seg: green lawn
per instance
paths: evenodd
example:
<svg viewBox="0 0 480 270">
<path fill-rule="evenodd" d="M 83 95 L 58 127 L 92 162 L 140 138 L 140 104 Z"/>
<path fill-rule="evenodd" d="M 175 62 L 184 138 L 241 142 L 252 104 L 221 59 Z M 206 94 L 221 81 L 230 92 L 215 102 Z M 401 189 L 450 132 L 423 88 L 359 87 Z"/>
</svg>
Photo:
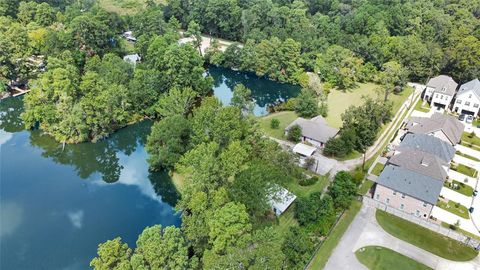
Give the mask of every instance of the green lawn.
<svg viewBox="0 0 480 270">
<path fill-rule="evenodd" d="M 464 183 L 454 180 L 453 180 L 451 184 L 449 181 L 445 181 L 444 186 L 462 194 L 469 197 L 473 195 L 473 193 L 474 189 L 470 186 Z"/>
<path fill-rule="evenodd" d="M 298 117 L 296 113 L 291 111 L 283 111 L 281 112 L 273 113 L 263 117 L 258 118 L 259 125 L 261 129 L 265 132 L 267 136 L 270 136 L 279 139 L 285 140 L 284 131 L 285 128 Z M 280 121 L 279 127 L 276 129 L 272 129 L 270 125 L 271 121 L 274 117 Z"/>
<path fill-rule="evenodd" d="M 472 144 L 478 146 L 476 147 L 480 147 L 480 137 L 476 136 L 471 136 L 471 133 L 464 132 L 462 135 L 461 140 L 462 144 L 464 144 L 468 146 Z"/>
<path fill-rule="evenodd" d="M 365 180 L 360 186 L 358 189 L 358 193 L 362 195 L 364 195 L 369 191 L 372 186 L 373 186 L 374 182 L 370 180 Z"/>
<path fill-rule="evenodd" d="M 344 157 L 340 158 L 341 157 L 332 157 L 335 159 L 339 161 L 342 161 L 354 159 L 358 158 L 362 156 L 362 153 L 359 152 L 354 150 L 354 151 L 348 154 Z"/>
<path fill-rule="evenodd" d="M 464 245 L 460 242 L 456 241 L 437 233 L 398 217 L 380 210 L 376 210 L 376 218 L 381 227 L 390 234 L 398 238 L 434 254 L 446 259 L 456 261 L 467 261 L 471 260 L 477 256 L 478 252 L 471 248 Z"/>
<path fill-rule="evenodd" d="M 328 96 L 328 115 L 326 119 L 330 126 L 340 128 L 342 125 L 341 114 L 349 107 L 353 105 L 357 106 L 362 104 L 362 96 L 365 96 L 375 98 L 379 96 L 379 92 L 380 86 L 372 83 L 360 83 L 357 88 L 345 91 L 334 89 L 332 89 Z M 397 95 L 392 93 L 389 98 L 393 103 L 393 113 L 397 112 L 404 101 L 412 92 L 414 88 L 406 87 L 404 91 Z"/>
<path fill-rule="evenodd" d="M 316 175 L 320 179 L 315 184 L 308 186 L 302 186 L 300 185 L 296 182 L 292 182 L 288 183 L 285 187 L 286 188 L 293 193 L 298 197 L 306 197 L 315 192 L 322 192 L 326 186 L 328 186 L 329 183 L 328 176 L 324 176 Z"/>
<path fill-rule="evenodd" d="M 471 177 L 476 177 L 477 173 L 478 172 L 474 169 L 465 165 L 461 164 L 456 164 L 452 163 L 450 168 L 458 172 Z"/>
<path fill-rule="evenodd" d="M 422 112 L 428 113 L 430 110 L 430 106 L 427 102 L 423 107 L 422 105 L 424 101 L 421 99 L 419 99 L 415 106 L 415 110 Z"/>
<path fill-rule="evenodd" d="M 469 155 L 463 153 L 459 151 L 457 151 L 456 154 L 469 159 L 474 161 L 478 161 L 476 162 L 480 161 L 480 159 Z"/>
<path fill-rule="evenodd" d="M 478 236 L 462 229 L 457 227 L 455 231 L 457 231 L 464 235 L 475 239 L 480 240 L 480 236 Z M 441 225 L 446 228 L 451 229 L 450 226 L 450 224 L 443 222 L 441 222 Z"/>
<path fill-rule="evenodd" d="M 443 209 L 460 217 L 467 219 L 469 219 L 469 216 L 468 209 L 464 206 L 460 204 L 453 201 L 448 201 L 448 203 L 439 200 L 437 203 L 437 206 Z"/>
<path fill-rule="evenodd" d="M 366 246 L 368 247 L 363 247 L 356 251 L 355 254 L 358 260 L 370 270 L 383 270 L 387 269 L 392 270 L 427 270 L 431 268 L 408 257 L 401 254 L 390 249 L 378 246 Z"/>
<path fill-rule="evenodd" d="M 347 211 L 346 211 L 329 236 L 323 243 L 306 269 L 315 270 L 323 269 L 328 259 L 331 255 L 334 249 L 338 244 L 341 238 L 359 211 L 361 207 L 361 202 L 355 200 Z"/>
<path fill-rule="evenodd" d="M 283 213 L 278 218 L 278 222 L 277 226 L 274 226 L 275 230 L 284 235 L 290 230 L 290 227 L 297 226 L 298 226 L 298 222 L 295 218 L 295 203 L 294 203 Z"/>
<path fill-rule="evenodd" d="M 372 170 L 371 173 L 377 176 L 379 176 L 383 170 L 385 166 L 384 164 L 379 163 L 378 162 Z"/>
</svg>

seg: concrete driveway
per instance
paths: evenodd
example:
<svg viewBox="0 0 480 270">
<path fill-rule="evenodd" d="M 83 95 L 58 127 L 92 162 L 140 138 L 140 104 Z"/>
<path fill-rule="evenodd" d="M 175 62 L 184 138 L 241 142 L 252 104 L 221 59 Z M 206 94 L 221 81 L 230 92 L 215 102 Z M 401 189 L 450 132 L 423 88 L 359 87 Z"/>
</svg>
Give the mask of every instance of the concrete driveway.
<svg viewBox="0 0 480 270">
<path fill-rule="evenodd" d="M 447 211 L 436 206 L 435 206 L 432 211 L 431 215 L 439 220 L 440 220 L 449 224 L 455 224 L 458 220 L 460 223 L 460 228 L 473 234 L 480 236 L 480 234 L 471 219 L 465 219 Z"/>
<path fill-rule="evenodd" d="M 363 203 L 362 208 L 343 236 L 338 245 L 334 250 L 332 255 L 329 259 L 324 269 L 328 270 L 351 269 L 355 269 L 367 270 L 364 266 L 359 263 L 355 256 L 354 252 L 362 247 L 375 245 L 389 248 L 437 270 L 469 270 L 480 269 L 480 257 L 476 257 L 474 260 L 467 262 L 456 262 L 444 259 L 392 236 L 384 231 L 376 221 L 375 214 L 376 209 Z"/>
</svg>

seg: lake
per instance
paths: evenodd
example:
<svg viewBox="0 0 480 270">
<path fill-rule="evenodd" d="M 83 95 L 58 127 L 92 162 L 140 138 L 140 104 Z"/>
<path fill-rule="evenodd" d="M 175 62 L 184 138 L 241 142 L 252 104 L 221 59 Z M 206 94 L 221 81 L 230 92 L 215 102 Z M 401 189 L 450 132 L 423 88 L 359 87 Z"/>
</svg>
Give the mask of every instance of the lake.
<svg viewBox="0 0 480 270">
<path fill-rule="evenodd" d="M 119 236 L 133 248 L 138 235 L 147 226 L 158 224 L 180 226 L 181 216 L 172 208 L 180 197 L 167 173 L 152 173 L 148 171 L 147 154 L 144 147 L 152 122 L 144 121 L 119 130 L 106 139 L 96 143 L 86 143 L 63 146 L 40 131 L 25 130 L 19 116 L 23 109 L 22 98 L 8 98 L 0 102 L 0 269 L 88 269 L 90 260 L 95 256 L 98 244 Z M 212 67 L 209 71 L 215 81 L 214 94 L 220 98 L 224 104 L 228 104 L 232 95 L 232 89 L 235 84 L 242 83 L 252 90 L 252 96 L 256 102 L 255 115 L 266 115 L 268 105 L 298 94 L 299 87 L 277 83 L 246 74 L 225 69 Z"/>
<path fill-rule="evenodd" d="M 255 116 L 262 116 L 268 114 L 268 106 L 287 100 L 292 97 L 296 97 L 300 92 L 300 85 L 284 84 L 258 77 L 254 74 L 236 71 L 228 69 L 212 66 L 210 66 L 208 70 L 214 81 L 213 91 L 215 96 L 221 100 L 224 105 L 228 105 L 233 95 L 233 89 L 235 85 L 242 84 L 251 90 L 253 99 L 255 102 L 253 112 Z"/>
</svg>

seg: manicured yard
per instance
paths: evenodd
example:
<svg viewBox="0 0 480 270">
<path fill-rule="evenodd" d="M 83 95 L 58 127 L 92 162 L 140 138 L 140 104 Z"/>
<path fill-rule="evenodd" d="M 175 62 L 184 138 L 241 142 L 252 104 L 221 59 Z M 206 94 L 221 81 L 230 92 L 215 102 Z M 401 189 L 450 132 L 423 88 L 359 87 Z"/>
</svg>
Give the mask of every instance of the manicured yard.
<svg viewBox="0 0 480 270">
<path fill-rule="evenodd" d="M 359 211 L 361 207 L 361 202 L 355 200 L 350 207 L 344 214 L 331 233 L 318 250 L 314 257 L 310 263 L 307 267 L 307 269 L 314 270 L 323 269 L 325 265 L 332 253 L 334 248 L 337 246 L 341 238 Z"/>
<path fill-rule="evenodd" d="M 467 219 L 469 219 L 469 216 L 468 209 L 464 206 L 460 204 L 453 201 L 448 201 L 448 203 L 440 200 L 437 202 L 437 206 L 443 209 L 460 217 Z"/>
<path fill-rule="evenodd" d="M 469 155 L 465 154 L 461 152 L 457 151 L 456 154 L 469 159 L 474 161 L 478 161 L 476 162 L 480 161 L 480 159 Z"/>
<path fill-rule="evenodd" d="M 263 117 L 257 119 L 259 123 L 261 129 L 265 132 L 267 136 L 270 136 L 279 139 L 285 140 L 284 131 L 285 128 L 298 117 L 296 113 L 291 111 L 283 111 L 281 112 L 273 113 Z M 270 128 L 272 118 L 278 119 L 280 122 L 279 127 L 275 129 Z"/>
<path fill-rule="evenodd" d="M 290 229 L 290 227 L 297 226 L 298 226 L 298 222 L 295 218 L 295 203 L 294 203 L 278 218 L 278 225 L 273 227 L 281 234 L 286 234 Z"/>
<path fill-rule="evenodd" d="M 451 184 L 449 181 L 445 181 L 444 186 L 449 188 L 464 195 L 469 197 L 473 195 L 473 191 L 474 191 L 472 187 L 461 182 L 459 182 L 455 180 L 453 180 Z"/>
<path fill-rule="evenodd" d="M 390 234 L 398 238 L 434 254 L 446 259 L 456 261 L 468 261 L 474 258 L 478 255 L 478 252 L 471 248 L 464 245 L 460 242 L 456 241 L 437 233 L 398 217 L 380 210 L 376 210 L 376 218 L 381 227 Z"/>
<path fill-rule="evenodd" d="M 355 253 L 358 260 L 370 270 L 382 270 L 386 269 L 393 270 L 427 270 L 431 268 L 408 257 L 394 251 L 390 249 L 378 246 L 368 246 L 359 249 Z"/>
<path fill-rule="evenodd" d="M 327 176 L 322 176 L 318 175 L 316 176 L 320 179 L 314 184 L 309 186 L 302 186 L 297 183 L 298 182 L 291 182 L 287 184 L 286 184 L 285 188 L 286 188 L 293 193 L 298 197 L 306 197 L 315 192 L 322 192 L 327 185 L 328 187 L 329 181 Z"/>
<path fill-rule="evenodd" d="M 479 240 L 480 240 L 480 236 L 475 235 L 469 232 L 457 227 L 456 230 L 457 231 L 462 234 L 469 237 Z M 450 229 L 450 224 L 443 222 L 441 222 L 441 225 L 446 228 Z"/>
<path fill-rule="evenodd" d="M 461 164 L 456 164 L 452 163 L 451 168 L 452 169 L 458 172 L 471 177 L 476 177 L 477 173 L 478 172 L 474 169 L 465 165 Z"/>
<path fill-rule="evenodd" d="M 426 104 L 422 106 L 422 105 L 424 101 L 421 99 L 419 99 L 415 106 L 415 110 L 422 112 L 428 113 L 430 110 L 430 106 L 428 103 L 424 103 Z"/>
<path fill-rule="evenodd" d="M 471 133 L 464 132 L 462 135 L 461 140 L 462 144 L 466 145 L 468 146 L 472 144 L 478 146 L 476 147 L 480 147 L 480 137 L 476 136 L 478 135 L 471 136 Z"/>
<path fill-rule="evenodd" d="M 379 176 L 383 170 L 385 166 L 384 164 L 379 163 L 378 162 L 372 170 L 371 173 L 377 176 Z"/>
</svg>

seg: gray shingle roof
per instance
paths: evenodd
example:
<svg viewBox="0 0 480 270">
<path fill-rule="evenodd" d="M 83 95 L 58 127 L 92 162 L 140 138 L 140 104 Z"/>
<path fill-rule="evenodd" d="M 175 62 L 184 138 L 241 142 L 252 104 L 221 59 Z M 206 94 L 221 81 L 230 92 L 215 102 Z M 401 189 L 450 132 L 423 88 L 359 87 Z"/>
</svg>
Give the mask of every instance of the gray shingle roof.
<svg viewBox="0 0 480 270">
<path fill-rule="evenodd" d="M 429 153 L 408 148 L 405 149 L 391 157 L 388 162 L 393 165 L 401 167 L 439 180 L 439 181 L 443 181 L 447 178 L 447 173 L 442 166 L 446 166 L 449 164 L 434 155 Z"/>
<path fill-rule="evenodd" d="M 480 82 L 478 78 L 477 78 L 461 85 L 459 89 L 458 94 L 459 94 L 472 90 L 480 99 Z"/>
<path fill-rule="evenodd" d="M 435 205 L 437 201 L 443 186 L 443 182 L 428 176 L 400 167 L 389 165 L 384 168 L 381 174 L 376 180 L 376 183 L 418 199 L 431 204 Z"/>
<path fill-rule="evenodd" d="M 397 148 L 399 151 L 411 149 L 428 153 L 434 155 L 438 157 L 445 162 L 449 164 L 456 152 L 454 147 L 446 142 L 433 136 L 422 134 L 406 134 L 399 146 Z"/>
<path fill-rule="evenodd" d="M 330 138 L 334 137 L 339 131 L 338 129 L 328 126 L 324 118 L 320 116 L 318 116 L 309 120 L 300 117 L 295 120 L 286 127 L 284 131 L 288 131 L 291 127 L 295 125 L 299 125 L 302 129 L 302 136 L 307 137 L 323 143 L 327 142 Z"/>
<path fill-rule="evenodd" d="M 436 92 L 453 96 L 458 85 L 451 77 L 444 75 L 440 75 L 438 76 L 433 78 L 428 81 L 427 86 L 435 89 L 434 92 Z"/>
<path fill-rule="evenodd" d="M 464 125 L 459 121 L 455 117 L 438 113 L 434 113 L 430 118 L 420 117 L 412 117 L 407 124 L 406 128 L 409 132 L 421 134 L 428 134 L 437 131 L 441 130 L 450 141 L 453 144 L 457 144 L 460 140 L 461 137 L 464 130 Z"/>
</svg>

